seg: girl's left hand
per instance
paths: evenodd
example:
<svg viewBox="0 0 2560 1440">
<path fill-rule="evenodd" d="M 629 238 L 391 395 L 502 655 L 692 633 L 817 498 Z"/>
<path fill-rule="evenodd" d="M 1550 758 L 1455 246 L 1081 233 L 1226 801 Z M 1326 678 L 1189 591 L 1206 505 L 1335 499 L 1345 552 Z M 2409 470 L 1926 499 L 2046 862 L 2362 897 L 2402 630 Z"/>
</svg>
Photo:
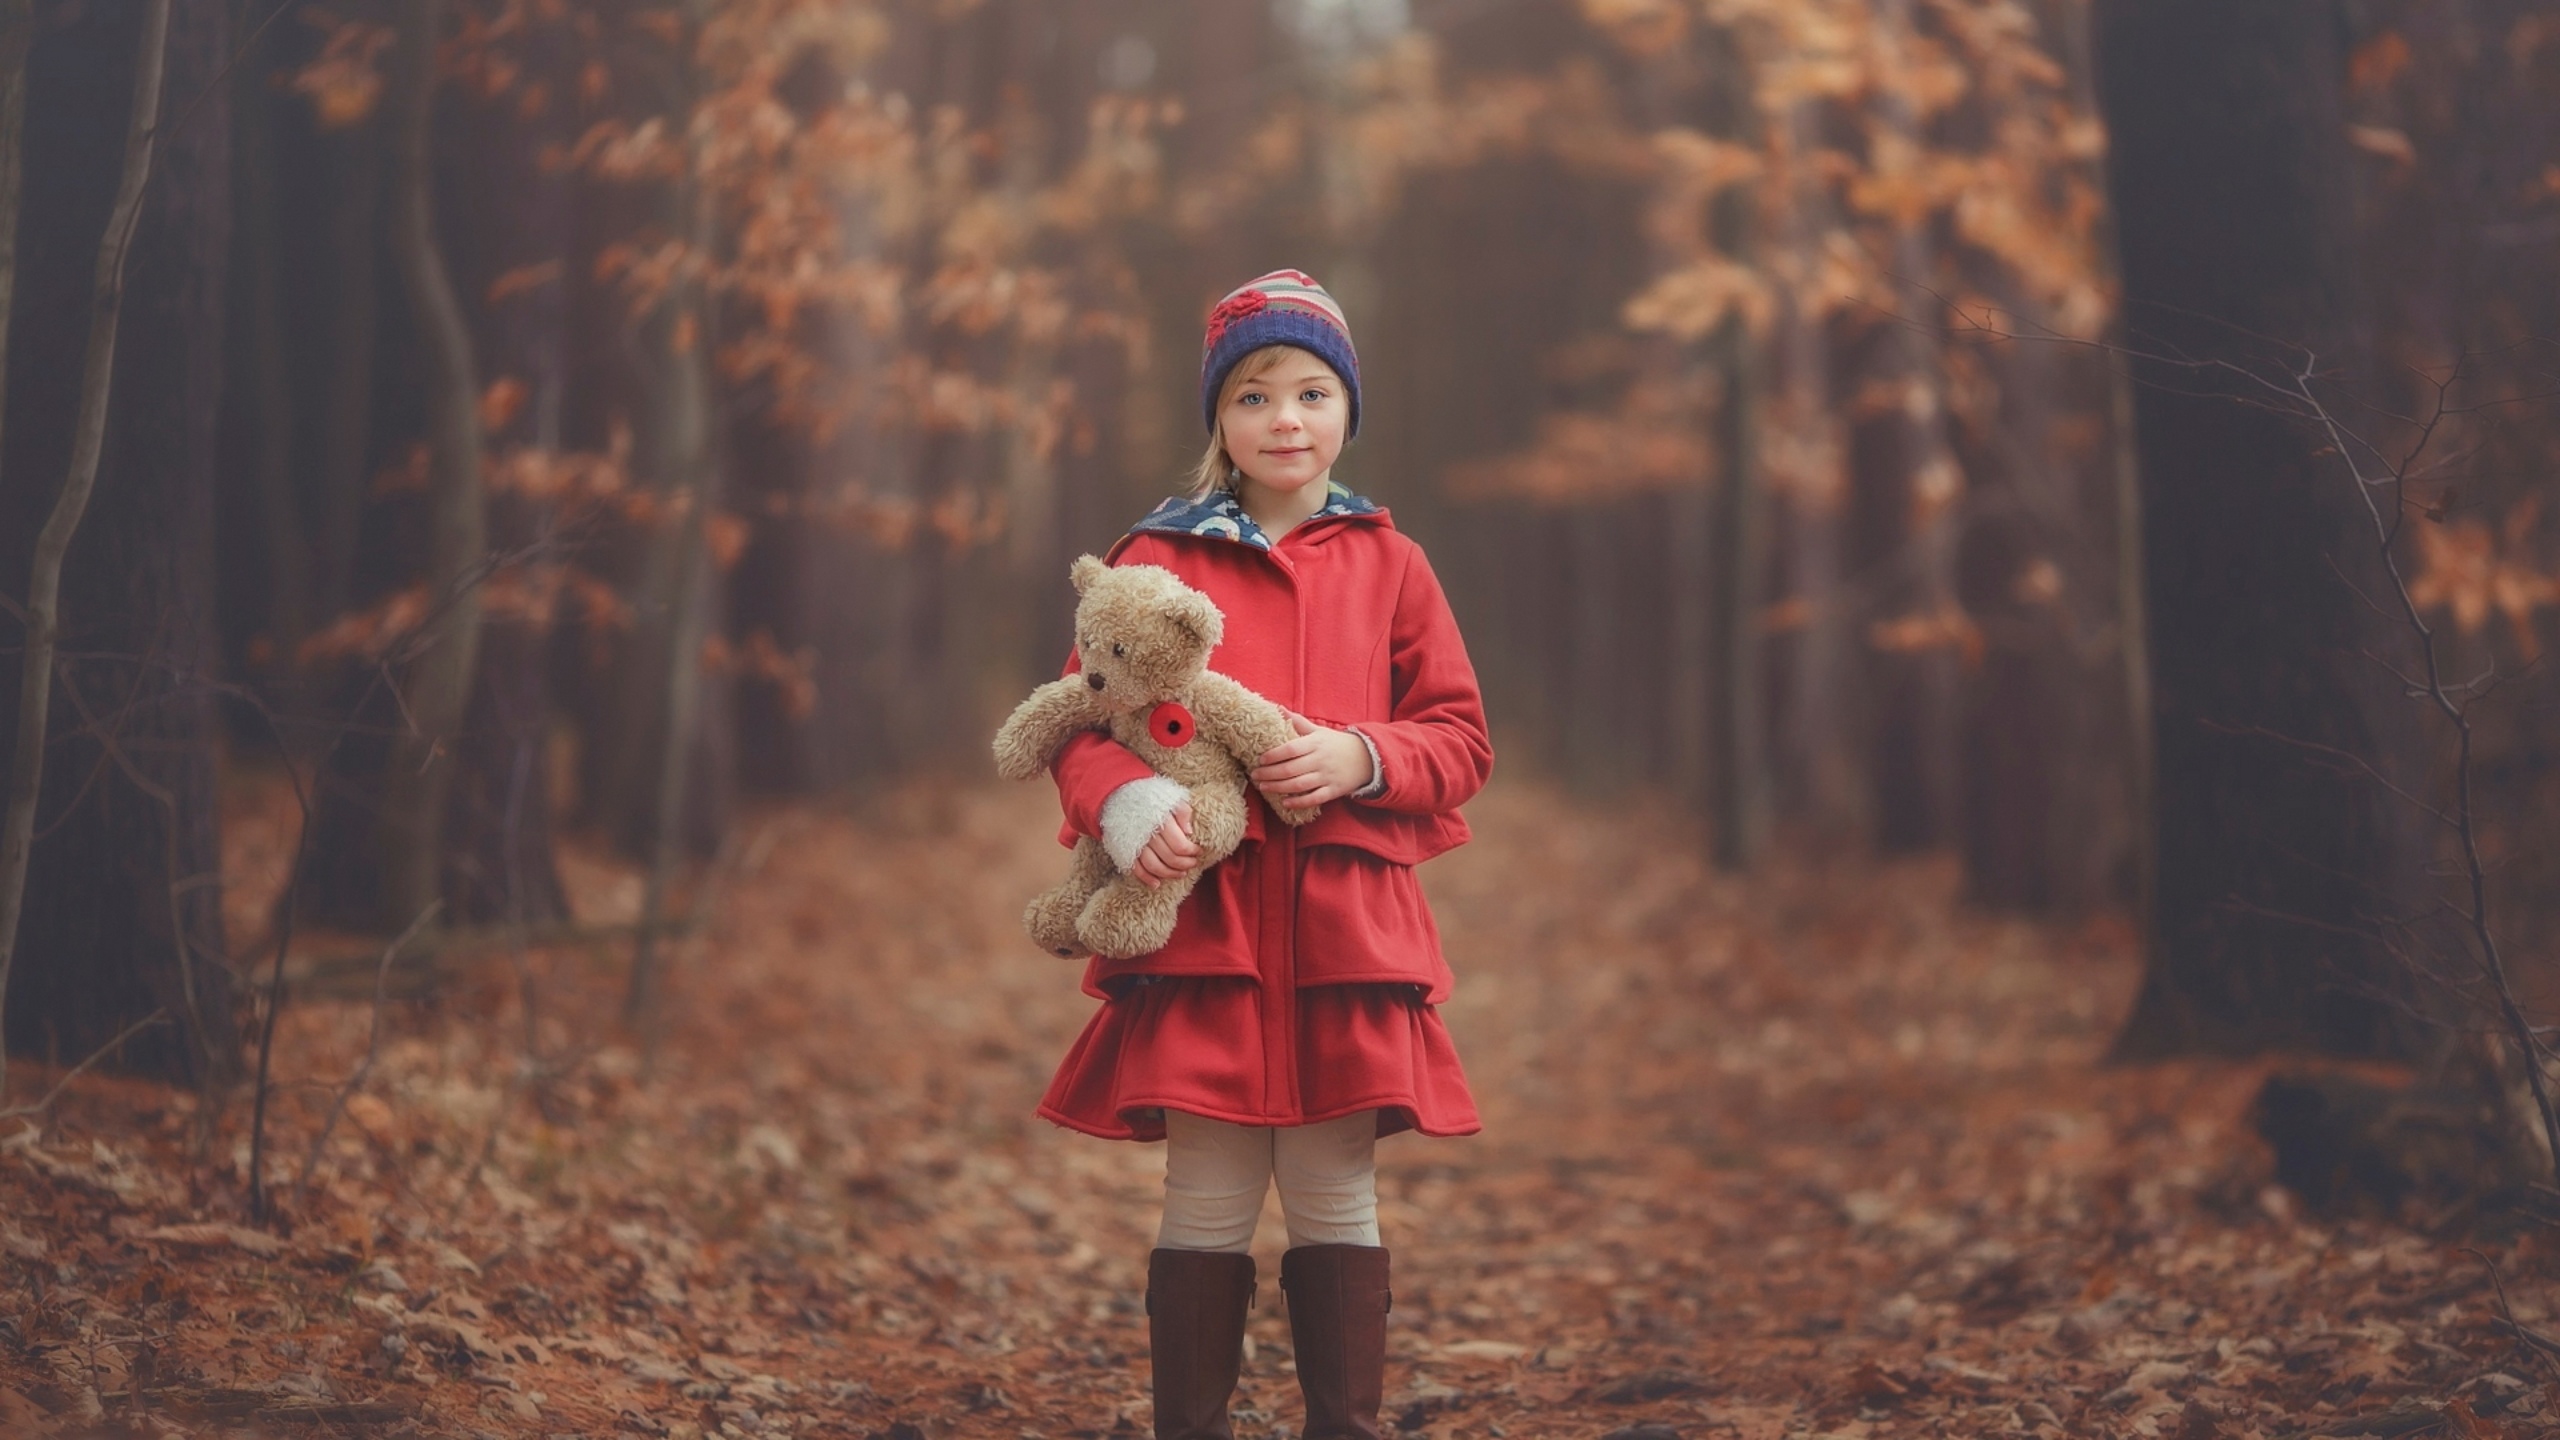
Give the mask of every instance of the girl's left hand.
<svg viewBox="0 0 2560 1440">
<path fill-rule="evenodd" d="M 1288 717 L 1298 737 L 1262 754 L 1249 777 L 1270 804 L 1295 809 L 1311 809 L 1341 798 L 1368 785 L 1373 777 L 1370 752 L 1358 736 L 1348 731 L 1323 728 L 1292 711 Z"/>
</svg>

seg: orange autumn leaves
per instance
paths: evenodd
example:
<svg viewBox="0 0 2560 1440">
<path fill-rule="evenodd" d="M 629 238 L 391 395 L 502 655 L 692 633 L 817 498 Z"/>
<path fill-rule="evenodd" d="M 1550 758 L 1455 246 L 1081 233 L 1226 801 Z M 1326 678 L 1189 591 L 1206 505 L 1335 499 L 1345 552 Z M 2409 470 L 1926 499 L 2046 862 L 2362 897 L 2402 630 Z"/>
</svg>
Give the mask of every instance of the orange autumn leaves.
<svg viewBox="0 0 2560 1440">
<path fill-rule="evenodd" d="M 1659 53 L 1700 27 L 1720 28 L 1746 71 L 1752 106 L 1749 143 L 1713 139 L 1681 126 L 1656 133 L 1656 188 L 1675 213 L 1694 218 L 1726 186 L 1751 185 L 1755 256 L 1727 253 L 1693 224 L 1672 245 L 1686 254 L 1626 304 L 1629 327 L 1697 340 L 1737 312 L 1763 332 L 1780 298 L 1814 321 L 1863 304 L 1893 314 L 1905 299 L 1899 287 L 1929 278 L 1885 274 L 1885 239 L 1897 231 L 1943 223 L 1960 242 L 1995 260 L 2045 313 L 2041 322 L 2063 335 L 2094 339 L 2111 314 L 2100 257 L 2101 198 L 2094 164 L 2103 152 L 2103 131 L 2070 94 L 2067 74 L 2046 50 L 2032 15 L 2007 0 L 1927 0 L 1925 35 L 1881 23 L 1870 0 L 1582 0 L 1584 14 L 1638 56 Z M 1817 143 L 1801 145 L 1790 117 L 1811 110 L 1836 117 Z"/>
<path fill-rule="evenodd" d="M 603 186 L 701 185 L 718 215 L 708 247 L 651 227 L 498 279 L 491 305 L 582 271 L 643 313 L 682 283 L 718 297 L 716 335 L 676 326 L 667 343 L 709 346 L 724 381 L 824 447 L 845 433 L 979 436 L 1024 474 L 1094 442 L 1060 352 L 1097 337 L 1142 360 L 1148 324 L 1113 227 L 1134 219 L 1192 236 L 1248 212 L 1256 190 L 1302 183 L 1323 233 L 1348 246 L 1374 239 L 1417 175 L 1530 154 L 1637 191 L 1653 266 L 1618 304 L 1615 341 L 1696 348 L 1734 323 L 1761 346 L 1787 326 L 1879 325 L 1940 304 L 1956 321 L 2094 339 L 2111 318 L 2097 167 L 2105 141 L 2029 7 L 2001 0 L 1568 0 L 1601 43 L 1640 66 L 1712 36 L 1742 76 L 1746 111 L 1718 132 L 1641 113 L 1600 54 L 1565 51 L 1537 70 L 1464 74 L 1425 27 L 1343 62 L 1318 91 L 1273 93 L 1233 164 L 1186 178 L 1170 168 L 1166 140 L 1193 120 L 1162 92 L 1102 92 L 1076 134 L 1053 134 L 1017 99 L 978 114 L 899 92 L 882 60 L 918 14 L 874 0 L 719 0 L 690 31 L 669 10 L 621 12 L 548 0 L 494 0 L 471 9 L 443 58 L 448 84 L 516 108 L 577 105 L 583 118 L 553 162 Z M 1459 491 L 1558 503 L 1716 482 L 1716 460 L 1700 419 L 1723 402 L 1713 382 L 1637 379 L 1611 400 L 1540 416 L 1522 447 L 1448 477 Z M 2417 598 L 2471 634 L 2498 620 L 2531 655 L 2539 613 L 2556 605 L 2525 515 L 2414 529 Z M 909 495 L 869 474 L 825 476 L 762 511 L 844 527 L 881 544 L 986 545 L 1013 524 L 1002 483 L 961 479 L 950 494 Z M 1758 457 L 1765 484 L 1786 503 L 1826 516 L 1849 502 L 1837 408 L 1776 391 L 1765 396 Z M 328 126 L 358 122 L 376 102 L 389 34 L 347 12 L 310 14 L 326 35 L 318 56 L 283 81 Z M 652 503 L 644 486 L 594 496 L 600 460 L 492 455 L 493 485 L 561 486 L 635 524 Z M 592 52 L 547 90 L 510 51 L 532 19 L 568 15 Z M 1960 611 L 1926 605 L 1870 626 L 1869 641 L 1886 648 L 1979 647 Z M 2357 51 L 2351 83 L 2360 94 L 2388 89 L 2410 65 L 2408 43 L 2388 31 Z M 1915 528 L 1966 507 L 1965 475 L 1943 461 L 1916 484 Z M 1979 430 L 1998 397 L 1951 362 L 1932 403 Z M 637 57 L 690 66 L 698 89 L 684 107 L 644 103 Z M 1941 252 L 1935 274 L 1896 274 L 1893 237 L 1919 229 Z M 2507 37 L 2519 54 L 2560 36 L 2544 26 Z M 1746 214 L 1738 236 L 1711 223 L 1719 205 Z M 1999 276 L 2007 303 L 1984 299 L 1984 276 Z"/>
<path fill-rule="evenodd" d="M 2466 637 L 2481 632 L 2493 615 L 2505 621 L 2517 649 L 2528 663 L 2539 658 L 2541 652 L 2536 627 L 2540 611 L 2560 608 L 2560 577 L 2537 568 L 2531 539 L 2541 510 L 2538 496 L 2529 496 L 2512 507 L 2495 529 L 2479 519 L 2456 518 L 2412 526 L 2419 569 L 2408 585 L 2411 600 L 2423 611 L 2447 613 Z"/>
<path fill-rule="evenodd" d="M 1164 202 L 1160 136 L 1183 119 L 1179 102 L 1155 95 L 1101 94 L 1059 162 L 1036 174 L 1016 156 L 1051 147 L 1028 110 L 989 116 L 910 97 L 884 78 L 882 59 L 902 28 L 927 21 L 875 0 L 721 0 L 690 22 L 671 9 L 616 10 L 547 0 L 495 0 L 462 8 L 438 58 L 445 84 L 528 117 L 575 107 L 575 138 L 545 154 L 544 164 L 609 189 L 696 188 L 714 213 L 708 238 L 643 223 L 571 263 L 558 258 L 500 277 L 484 298 L 492 306 L 559 279 L 573 262 L 614 291 L 632 316 L 653 312 L 677 286 L 698 285 L 715 301 L 716 337 L 679 322 L 664 342 L 685 350 L 709 340 L 723 380 L 823 447 L 846 428 L 999 434 L 1044 464 L 1070 434 L 1045 363 L 1016 366 L 1001 376 L 943 360 L 935 336 L 982 340 L 1041 358 L 1072 342 L 1100 339 L 1142 353 L 1146 319 L 1129 276 L 1101 285 L 1070 273 L 1061 247 Z M 313 10 L 306 21 L 325 33 L 320 55 L 278 83 L 308 98 L 324 129 L 360 123 L 378 104 L 392 32 L 336 12 Z M 525 57 L 543 26 L 578 49 L 575 84 L 551 85 Z"/>
<path fill-rule="evenodd" d="M 320 54 L 286 79 L 287 88 L 310 101 L 319 127 L 324 130 L 344 129 L 361 123 L 373 113 L 385 84 L 380 62 L 397 35 L 391 28 L 342 19 L 315 8 L 304 11 L 303 20 L 326 33 Z"/>
<path fill-rule="evenodd" d="M 1865 0 L 1577 0 L 1581 16 L 1640 71 L 1693 97 L 1672 112 L 1687 120 L 1723 98 L 1733 107 L 1720 123 L 1662 123 L 1635 106 L 1613 111 L 1619 144 L 1580 144 L 1566 162 L 1638 184 L 1651 271 L 1618 308 L 1622 334 L 1634 345 L 1669 343 L 1611 398 L 1539 419 L 1526 446 L 1451 476 L 1461 489 L 1554 504 L 1722 482 L 1709 419 L 1729 401 L 1703 346 L 1742 345 L 1766 357 L 1893 325 L 2025 331 L 2085 342 L 2102 336 L 2114 310 L 2103 255 L 2102 131 L 2032 12 L 2007 0 L 1914 0 L 1900 8 Z M 1843 430 L 1871 400 L 1862 394 L 1849 414 L 1794 381 L 1734 402 L 1756 406 L 1759 482 L 1796 512 L 1831 519 L 1850 501 Z M 1971 664 L 1986 646 L 1979 625 L 1948 595 L 1862 623 L 1869 645 L 1889 653 L 1947 649 Z M 1968 383 L 1961 343 L 1942 343 L 1941 383 L 1911 384 L 1915 424 L 1959 423 L 1978 432 L 1999 425 L 1997 387 Z M 1941 448 L 1911 477 L 1911 534 L 1960 523 L 1967 480 Z M 1783 596 L 1761 619 L 1773 634 L 1809 623 L 1824 599 Z M 1684 382 L 1647 378 L 1667 368 L 1709 371 Z"/>
</svg>

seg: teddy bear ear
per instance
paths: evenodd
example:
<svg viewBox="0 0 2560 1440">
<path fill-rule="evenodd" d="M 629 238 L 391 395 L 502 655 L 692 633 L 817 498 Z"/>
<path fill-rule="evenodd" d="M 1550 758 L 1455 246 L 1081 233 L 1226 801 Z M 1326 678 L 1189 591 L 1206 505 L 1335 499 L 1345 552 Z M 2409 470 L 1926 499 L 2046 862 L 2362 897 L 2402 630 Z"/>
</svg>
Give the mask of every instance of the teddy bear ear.
<svg viewBox="0 0 2560 1440">
<path fill-rule="evenodd" d="M 1079 557 L 1074 563 L 1071 570 L 1071 578 L 1074 590 L 1080 595 L 1084 594 L 1094 580 L 1107 572 L 1110 567 L 1090 553 Z"/>
<path fill-rule="evenodd" d="M 1223 619 L 1221 612 L 1205 595 L 1187 588 L 1170 613 L 1173 620 L 1191 634 L 1204 652 L 1215 649 L 1222 639 Z"/>
</svg>

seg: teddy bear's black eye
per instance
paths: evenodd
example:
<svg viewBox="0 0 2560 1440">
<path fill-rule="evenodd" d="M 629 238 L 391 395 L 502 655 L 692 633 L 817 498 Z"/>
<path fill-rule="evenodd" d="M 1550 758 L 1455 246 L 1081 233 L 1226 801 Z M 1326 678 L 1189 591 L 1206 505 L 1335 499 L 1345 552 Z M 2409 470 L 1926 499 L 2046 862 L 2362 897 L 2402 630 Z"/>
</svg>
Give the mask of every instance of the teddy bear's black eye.
<svg viewBox="0 0 2560 1440">
<path fill-rule="evenodd" d="M 1114 642 L 1112 646 L 1112 654 L 1116 657 L 1125 657 L 1126 652 L 1124 644 Z"/>
</svg>

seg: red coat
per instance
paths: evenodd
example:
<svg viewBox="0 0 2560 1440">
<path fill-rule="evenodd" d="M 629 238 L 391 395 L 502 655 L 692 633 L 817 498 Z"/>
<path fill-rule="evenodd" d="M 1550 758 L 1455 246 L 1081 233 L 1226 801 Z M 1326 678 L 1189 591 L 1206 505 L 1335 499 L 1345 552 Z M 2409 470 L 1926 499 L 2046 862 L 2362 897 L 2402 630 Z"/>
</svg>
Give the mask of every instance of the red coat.
<svg viewBox="0 0 2560 1440">
<path fill-rule="evenodd" d="M 1054 1080 L 1042 1113 L 1090 1133 L 1149 1139 L 1162 1132 L 1151 1113 L 1169 1106 L 1245 1124 L 1307 1124 L 1359 1109 L 1381 1109 L 1383 1131 L 1414 1125 L 1432 1134 L 1475 1130 L 1474 1109 L 1436 1009 L 1453 982 L 1413 866 L 1466 840 L 1459 809 L 1488 779 L 1493 756 L 1473 669 L 1439 583 L 1420 547 L 1395 530 L 1387 512 L 1337 487 L 1327 507 L 1270 546 L 1231 503 L 1168 502 L 1115 546 L 1112 562 L 1160 564 L 1212 598 L 1227 622 L 1209 667 L 1320 724 L 1360 730 L 1377 747 L 1386 788 L 1370 801 L 1338 800 L 1304 828 L 1277 825 L 1256 798 L 1244 845 L 1200 879 L 1163 951 L 1133 959 L 1089 961 L 1083 986 L 1106 1004 Z M 1105 735 L 1073 740 L 1052 766 L 1066 819 L 1060 839 L 1099 835 L 1102 804 L 1121 785 L 1154 772 Z"/>
</svg>

